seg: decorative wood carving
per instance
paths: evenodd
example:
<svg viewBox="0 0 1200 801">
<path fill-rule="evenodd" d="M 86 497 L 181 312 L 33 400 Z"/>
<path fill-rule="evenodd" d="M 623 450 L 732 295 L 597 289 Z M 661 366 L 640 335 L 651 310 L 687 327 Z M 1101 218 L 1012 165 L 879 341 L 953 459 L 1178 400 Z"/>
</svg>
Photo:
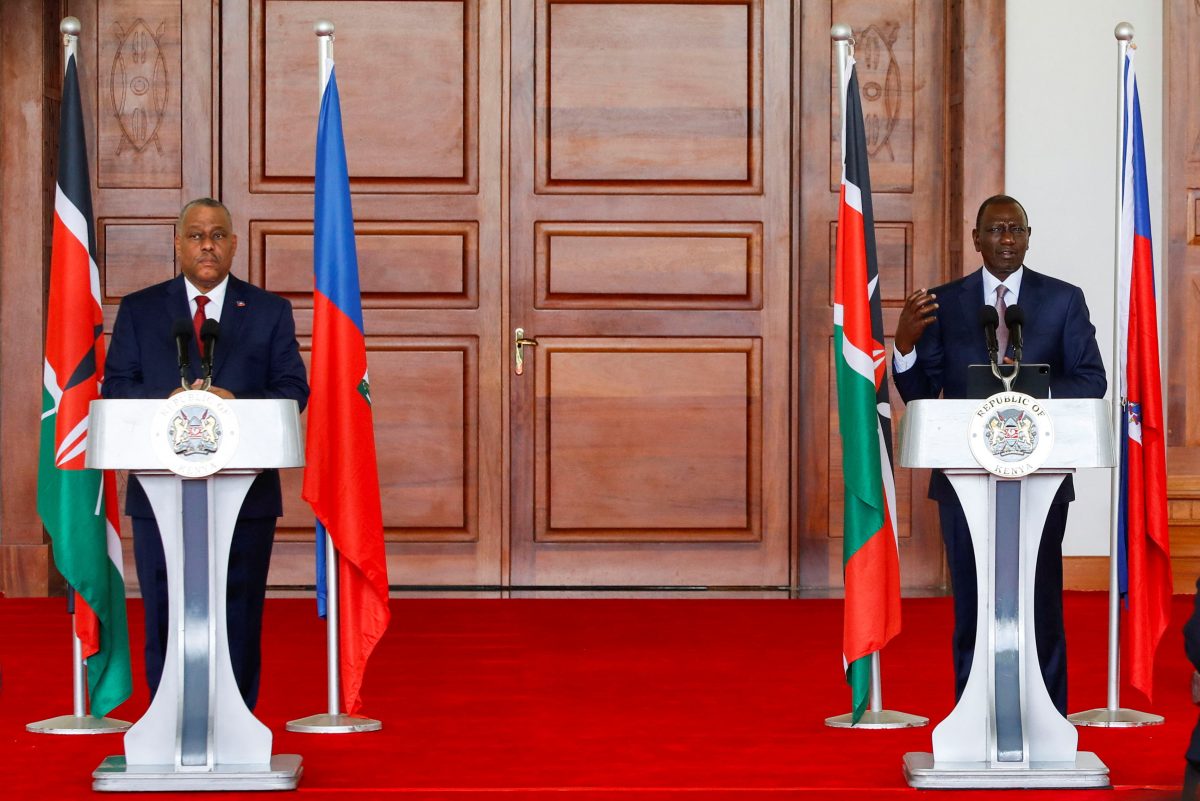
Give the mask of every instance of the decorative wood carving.
<svg viewBox="0 0 1200 801">
<path fill-rule="evenodd" d="M 870 165 L 873 192 L 912 192 L 914 184 L 914 88 L 916 84 L 916 63 L 914 38 L 916 8 L 913 0 L 832 0 L 832 18 L 850 25 L 854 32 L 855 54 Z M 830 189 L 835 192 L 840 183 L 840 115 L 837 89 L 832 82 L 831 103 Z M 831 69 L 831 75 L 836 83 L 836 70 Z M 928 46 L 937 47 L 936 41 L 928 41 Z"/>
<path fill-rule="evenodd" d="M 535 224 L 537 308 L 761 308 L 762 278 L 762 225 L 758 223 L 539 223 Z"/>
<path fill-rule="evenodd" d="M 586 0 L 537 0 L 536 192 L 630 192 L 731 193 L 760 191 L 762 179 L 762 0 L 615 3 Z"/>
<path fill-rule="evenodd" d="M 100 91 L 97 184 L 106 188 L 180 188 L 183 170 L 181 87 L 182 59 L 181 29 L 182 15 L 180 0 L 102 0 L 98 3 Z"/>
<path fill-rule="evenodd" d="M 800 103 L 796 157 L 799 217 L 795 273 L 797 285 L 796 340 L 797 377 L 795 439 L 803 448 L 797 464 L 797 582 L 800 587 L 837 587 L 842 581 L 842 485 L 835 382 L 831 337 L 841 149 L 838 139 L 841 125 L 828 27 L 835 21 L 852 26 L 868 142 L 885 335 L 893 332 L 905 295 L 918 286 L 935 286 L 950 277 L 947 240 L 961 236 L 954 220 L 947 220 L 947 185 L 951 181 L 944 155 L 957 144 L 947 141 L 945 68 L 947 63 L 946 4 L 932 0 L 809 0 L 802 4 L 800 41 L 815 43 L 799 52 Z M 935 506 L 925 499 L 927 475 L 898 468 L 896 474 L 904 585 L 910 587 L 934 588 L 945 582 Z M 995 54 L 984 48 L 972 54 L 974 69 L 989 70 Z M 898 424 L 902 403 L 893 389 L 893 422 Z M 989 14 L 1003 18 L 1002 6 L 988 4 Z M 950 22 L 962 18 L 960 6 Z"/>
<path fill-rule="evenodd" d="M 478 190 L 478 84 L 479 78 L 478 1 L 344 2 L 337 4 L 335 53 L 340 77 L 338 84 L 351 181 L 355 192 L 473 192 Z M 327 4 L 295 0 L 253 0 L 251 10 L 251 182 L 254 191 L 311 192 L 316 128 L 315 105 L 316 48 L 311 28 L 316 19 L 331 16 Z"/>
</svg>

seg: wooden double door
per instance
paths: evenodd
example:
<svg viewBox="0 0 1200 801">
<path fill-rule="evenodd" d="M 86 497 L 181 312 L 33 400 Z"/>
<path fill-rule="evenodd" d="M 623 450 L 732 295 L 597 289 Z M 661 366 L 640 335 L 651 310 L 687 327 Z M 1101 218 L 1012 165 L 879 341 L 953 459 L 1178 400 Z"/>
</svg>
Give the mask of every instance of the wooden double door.
<svg viewBox="0 0 1200 801">
<path fill-rule="evenodd" d="M 573 0 L 415 0 L 411 2 L 227 0 L 209 5 L 165 0 L 97 0 L 70 4 L 83 21 L 89 107 L 103 288 L 109 323 L 122 294 L 173 274 L 170 226 L 182 200 L 212 193 L 231 206 L 240 243 L 234 272 L 292 300 L 305 353 L 311 330 L 312 177 L 317 95 L 315 21 L 326 16 L 336 24 L 335 54 L 352 188 L 390 575 L 396 588 L 505 589 L 723 587 L 779 592 L 840 583 L 840 485 L 831 363 L 832 252 L 838 174 L 828 28 L 834 16 L 855 26 L 871 141 L 889 326 L 906 290 L 938 280 L 946 269 L 942 200 L 946 177 L 935 163 L 943 148 L 942 3 L 756 0 L 641 1 Z M 276 587 L 311 584 L 312 520 L 293 470 L 271 572 Z M 902 477 L 906 584 L 931 587 L 942 580 L 935 532 L 909 522 L 913 484 Z"/>
</svg>

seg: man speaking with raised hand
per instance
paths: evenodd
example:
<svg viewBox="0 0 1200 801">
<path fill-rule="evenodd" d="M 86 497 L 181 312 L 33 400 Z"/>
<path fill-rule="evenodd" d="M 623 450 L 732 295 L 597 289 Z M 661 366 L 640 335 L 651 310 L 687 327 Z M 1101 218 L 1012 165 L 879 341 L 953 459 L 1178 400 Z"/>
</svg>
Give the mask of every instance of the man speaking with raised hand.
<svg viewBox="0 0 1200 801">
<path fill-rule="evenodd" d="M 908 296 L 898 321 L 894 343 L 894 381 L 905 403 L 922 398 L 968 398 L 968 364 L 989 364 L 988 344 L 979 320 L 982 306 L 996 307 L 1001 322 L 1008 308 L 1019 304 L 1024 313 L 1022 362 L 1050 365 L 1050 394 L 1056 398 L 1103 398 L 1107 387 L 1105 371 L 1082 291 L 1074 285 L 1031 270 L 1024 263 L 1032 232 L 1024 207 L 1012 197 L 997 194 L 981 203 L 972 237 L 984 265 L 969 275 L 928 291 L 920 289 Z M 1071 476 L 1067 476 L 1054 499 L 1043 530 L 1035 577 L 1036 641 L 1040 667 L 1051 699 L 1063 715 L 1067 708 L 1066 644 L 1062 610 L 1062 546 L 1069 502 L 1075 498 Z M 965 515 L 948 478 L 935 469 L 930 482 L 929 497 L 937 501 L 954 598 L 955 621 L 953 639 L 956 698 L 961 697 L 969 675 L 975 647 L 977 591 L 973 548 Z M 1011 359 L 1013 344 L 1001 327 L 999 360 Z"/>
</svg>

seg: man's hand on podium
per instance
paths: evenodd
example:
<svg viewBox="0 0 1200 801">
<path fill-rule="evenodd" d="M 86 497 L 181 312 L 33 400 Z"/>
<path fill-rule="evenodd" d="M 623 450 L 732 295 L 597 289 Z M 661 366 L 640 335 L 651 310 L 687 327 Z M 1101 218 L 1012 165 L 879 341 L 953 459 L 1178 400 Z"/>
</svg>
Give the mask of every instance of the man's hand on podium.
<svg viewBox="0 0 1200 801">
<path fill-rule="evenodd" d="M 223 388 L 215 386 L 211 386 L 206 390 L 224 399 L 229 400 L 236 399 L 233 393 Z M 203 379 L 196 379 L 188 390 L 203 390 Z M 181 392 L 186 391 L 181 387 L 174 390 L 170 395 L 173 396 Z"/>
</svg>

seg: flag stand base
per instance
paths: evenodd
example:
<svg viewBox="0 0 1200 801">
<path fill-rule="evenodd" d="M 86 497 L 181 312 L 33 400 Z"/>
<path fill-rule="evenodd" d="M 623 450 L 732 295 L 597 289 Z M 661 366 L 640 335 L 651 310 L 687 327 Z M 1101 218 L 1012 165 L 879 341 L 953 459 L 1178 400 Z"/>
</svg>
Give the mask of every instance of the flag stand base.
<svg viewBox="0 0 1200 801">
<path fill-rule="evenodd" d="M 50 734 L 69 734 L 82 735 L 115 733 L 124 731 L 130 728 L 130 723 L 125 721 L 106 717 L 100 718 L 88 715 L 83 716 L 69 715 L 64 715 L 26 724 L 26 730 L 33 733 Z"/>
<path fill-rule="evenodd" d="M 921 727 L 927 725 L 930 720 L 926 717 L 889 710 L 866 710 L 857 724 L 852 723 L 853 715 L 849 713 L 825 718 L 825 725 L 834 728 L 878 729 L 892 729 Z"/>
<path fill-rule="evenodd" d="M 285 724 L 286 731 L 306 733 L 329 734 L 335 734 L 379 731 L 382 727 L 381 721 L 354 715 L 342 714 L 325 714 L 314 715 L 290 721 Z"/>
<path fill-rule="evenodd" d="M 1163 724 L 1164 716 L 1123 708 L 1110 709 L 1106 707 L 1088 710 L 1069 715 L 1068 720 L 1076 726 L 1084 726 L 1118 728 L 1126 728 L 1159 725 Z"/>
</svg>

